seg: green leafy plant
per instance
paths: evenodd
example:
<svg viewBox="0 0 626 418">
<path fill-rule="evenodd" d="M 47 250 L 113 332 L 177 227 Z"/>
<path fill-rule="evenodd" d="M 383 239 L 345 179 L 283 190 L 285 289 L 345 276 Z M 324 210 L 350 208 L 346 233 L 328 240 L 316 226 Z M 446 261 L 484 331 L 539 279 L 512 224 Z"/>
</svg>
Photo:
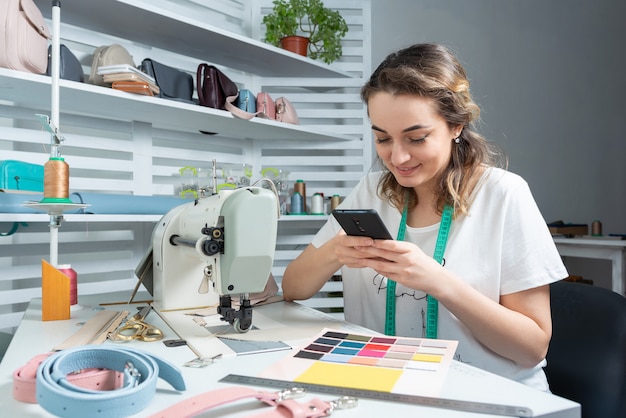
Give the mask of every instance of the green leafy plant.
<svg viewBox="0 0 626 418">
<path fill-rule="evenodd" d="M 342 54 L 342 48 L 341 41 L 349 29 L 347 24 L 339 12 L 325 7 L 321 0 L 274 0 L 272 12 L 262 19 L 266 27 L 265 42 L 279 47 L 281 39 L 288 36 L 303 36 L 309 38 L 309 52 L 308 56 L 312 59 L 321 60 L 329 64 L 340 58 Z"/>
</svg>

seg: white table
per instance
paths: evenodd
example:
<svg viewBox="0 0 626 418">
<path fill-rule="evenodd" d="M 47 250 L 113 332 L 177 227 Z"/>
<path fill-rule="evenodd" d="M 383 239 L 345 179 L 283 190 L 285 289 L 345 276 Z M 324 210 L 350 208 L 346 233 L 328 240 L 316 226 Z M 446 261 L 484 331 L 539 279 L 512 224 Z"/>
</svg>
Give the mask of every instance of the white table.
<svg viewBox="0 0 626 418">
<path fill-rule="evenodd" d="M 72 311 L 70 320 L 41 322 L 41 299 L 35 299 L 31 302 L 8 350 L 0 366 L 0 401 L 3 416 L 20 417 L 47 417 L 51 415 L 38 405 L 18 402 L 12 398 L 12 372 L 35 355 L 49 350 L 66 339 L 78 329 L 78 324 L 91 318 L 96 312 L 83 297 L 78 300 L 83 308 Z M 532 389 L 526 386 L 461 363 L 454 361 L 449 369 L 441 394 L 441 398 L 529 407 L 537 417 L 548 416 L 556 418 L 580 418 L 580 405 L 566 399 Z M 149 406 L 136 416 L 145 416 L 159 411 L 187 397 L 229 385 L 218 380 L 229 374 L 256 376 L 265 368 L 291 353 L 287 351 L 268 352 L 259 354 L 226 357 L 205 368 L 194 368 L 182 367 L 183 363 L 196 357 L 186 346 L 168 347 L 161 343 L 129 342 L 127 346 L 136 346 L 167 359 L 181 368 L 188 390 L 181 393 L 172 390 L 164 381 L 160 380 L 156 394 Z M 353 409 L 335 411 L 332 415 L 338 418 L 365 417 L 378 417 L 387 415 L 447 418 L 459 418 L 494 417 L 495 415 L 482 414 L 396 402 L 386 402 L 362 398 L 358 400 L 358 406 Z M 316 323 L 322 328 L 328 323 L 319 312 L 295 303 L 279 302 L 255 308 L 255 311 L 295 329 L 313 329 Z M 244 402 L 227 407 L 228 417 L 244 415 L 261 412 L 255 403 Z M 147 320 L 163 330 L 167 339 L 178 338 L 159 316 L 151 313 Z M 317 396 L 328 400 L 333 399 L 333 395 L 309 393 L 309 397 Z M 347 330 L 355 330 L 356 326 L 343 322 Z"/>
<path fill-rule="evenodd" d="M 562 256 L 610 260 L 612 264 L 612 290 L 621 295 L 626 296 L 626 270 L 624 269 L 626 252 L 626 241 L 622 240 L 585 238 L 556 238 L 555 236 L 554 241 L 561 256 Z"/>
</svg>

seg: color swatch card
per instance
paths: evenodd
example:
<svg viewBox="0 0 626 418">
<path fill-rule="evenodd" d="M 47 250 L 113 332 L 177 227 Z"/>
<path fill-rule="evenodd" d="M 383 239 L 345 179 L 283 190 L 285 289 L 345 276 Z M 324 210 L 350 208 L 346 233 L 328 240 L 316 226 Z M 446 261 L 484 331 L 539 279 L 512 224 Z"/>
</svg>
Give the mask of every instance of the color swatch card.
<svg viewBox="0 0 626 418">
<path fill-rule="evenodd" d="M 320 334 L 299 349 L 291 356 L 286 357 L 263 372 L 261 377 L 304 383 L 343 387 L 411 395 L 432 396 L 439 394 L 459 341 L 382 336 L 325 329 Z"/>
</svg>

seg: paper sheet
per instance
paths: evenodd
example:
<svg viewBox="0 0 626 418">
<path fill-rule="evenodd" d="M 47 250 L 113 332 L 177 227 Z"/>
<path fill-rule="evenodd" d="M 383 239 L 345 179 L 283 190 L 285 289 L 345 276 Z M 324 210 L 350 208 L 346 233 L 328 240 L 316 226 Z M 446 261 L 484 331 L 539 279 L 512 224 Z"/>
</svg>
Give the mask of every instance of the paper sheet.
<svg viewBox="0 0 626 418">
<path fill-rule="evenodd" d="M 292 355 L 284 358 L 264 371 L 259 377 L 304 383 L 369 390 L 401 394 L 427 396 L 439 395 L 458 344 L 457 341 L 382 336 L 325 329 Z"/>
</svg>

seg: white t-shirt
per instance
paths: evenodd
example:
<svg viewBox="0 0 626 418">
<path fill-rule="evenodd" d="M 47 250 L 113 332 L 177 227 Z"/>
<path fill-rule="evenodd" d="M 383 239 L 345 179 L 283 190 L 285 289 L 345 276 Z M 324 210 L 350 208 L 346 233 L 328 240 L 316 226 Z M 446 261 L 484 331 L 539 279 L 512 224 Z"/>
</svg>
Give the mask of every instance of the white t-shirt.
<svg viewBox="0 0 626 418">
<path fill-rule="evenodd" d="M 484 174 L 477 189 L 468 215 L 459 217 L 452 222 L 444 257 L 444 267 L 454 272 L 463 280 L 494 301 L 499 301 L 500 296 L 555 282 L 568 275 L 544 220 L 533 198 L 527 183 L 517 175 L 498 168 L 490 168 Z M 474 366 L 546 391 L 548 387 L 542 368 L 545 364 L 545 360 L 532 368 L 525 368 L 493 352 L 477 341 L 465 326 L 440 303 L 438 321 L 438 339 L 459 340 L 456 359 Z M 386 279 L 371 269 L 355 269 L 343 267 L 342 271 L 344 294 L 344 312 L 347 320 L 379 332 L 384 332 L 386 301 Z M 381 172 L 367 174 L 339 206 L 345 209 L 376 209 L 392 235 L 396 235 L 400 224 L 401 212 L 376 195 Z M 396 333 L 401 336 L 424 337 L 425 293 L 398 285 L 396 289 Z M 405 241 L 416 243 L 426 254 L 433 254 L 440 224 L 419 228 L 406 227 Z M 311 242 L 316 248 L 333 238 L 341 228 L 332 215 Z"/>
</svg>

